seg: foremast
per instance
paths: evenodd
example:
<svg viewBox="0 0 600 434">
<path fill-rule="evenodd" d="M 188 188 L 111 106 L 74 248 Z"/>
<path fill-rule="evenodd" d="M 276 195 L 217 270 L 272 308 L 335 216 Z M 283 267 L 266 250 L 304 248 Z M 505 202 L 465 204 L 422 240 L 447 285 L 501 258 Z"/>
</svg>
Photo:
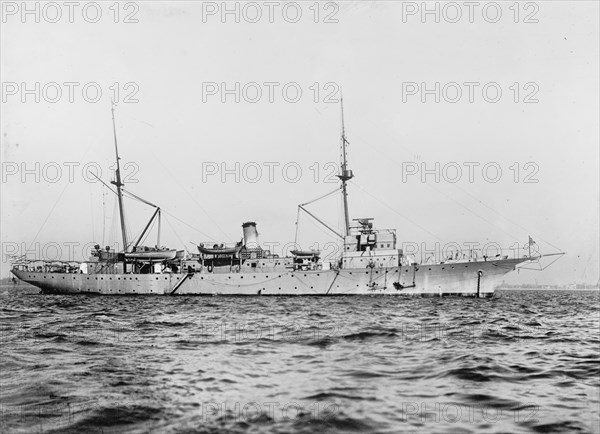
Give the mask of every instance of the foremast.
<svg viewBox="0 0 600 434">
<path fill-rule="evenodd" d="M 114 102 L 111 107 L 112 115 L 113 131 L 116 159 L 116 163 L 115 180 L 111 181 L 111 184 L 115 185 L 117 189 L 118 202 L 119 208 L 123 247 L 123 251 L 127 252 L 128 245 L 125 221 L 124 208 L 122 188 L 124 184 L 121 179 L 120 166 L 116 130 L 114 110 Z"/>
<path fill-rule="evenodd" d="M 345 234 L 346 236 L 350 235 L 350 221 L 348 203 L 347 182 L 353 178 L 353 172 L 347 168 L 347 160 L 346 145 L 350 143 L 346 140 L 344 120 L 343 103 L 343 97 L 340 98 L 341 106 L 341 144 L 340 148 L 341 154 L 341 173 L 337 177 L 342 181 L 342 193 L 344 210 L 345 228 Z"/>
</svg>

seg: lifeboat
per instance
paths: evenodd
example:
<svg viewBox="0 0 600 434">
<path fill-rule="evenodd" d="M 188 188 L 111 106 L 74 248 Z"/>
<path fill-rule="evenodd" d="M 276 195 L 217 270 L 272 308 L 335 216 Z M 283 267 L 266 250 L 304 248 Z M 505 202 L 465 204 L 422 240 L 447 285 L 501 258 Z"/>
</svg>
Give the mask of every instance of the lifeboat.
<svg viewBox="0 0 600 434">
<path fill-rule="evenodd" d="M 171 260 L 176 258 L 178 254 L 178 251 L 174 249 L 161 248 L 143 247 L 137 247 L 134 252 L 129 252 L 125 253 L 125 259 L 142 260 L 150 260 L 154 261 L 165 260 Z"/>
<path fill-rule="evenodd" d="M 317 257 L 317 259 L 320 255 L 320 251 L 316 251 L 308 250 L 310 251 L 295 250 L 291 250 L 290 252 L 293 256 L 302 257 Z"/>
<path fill-rule="evenodd" d="M 203 245 L 205 244 L 199 244 L 198 247 L 199 252 L 203 254 L 218 255 L 238 255 L 242 248 L 242 243 L 238 243 L 233 247 L 228 247 L 221 245 L 215 244 L 212 248 L 208 248 Z"/>
</svg>

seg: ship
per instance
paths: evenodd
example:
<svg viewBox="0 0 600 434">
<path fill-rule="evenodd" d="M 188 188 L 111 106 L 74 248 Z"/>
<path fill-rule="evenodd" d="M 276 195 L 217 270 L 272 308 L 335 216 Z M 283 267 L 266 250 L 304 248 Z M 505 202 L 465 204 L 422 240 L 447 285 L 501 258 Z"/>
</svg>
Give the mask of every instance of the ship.
<svg viewBox="0 0 600 434">
<path fill-rule="evenodd" d="M 339 185 L 334 191 L 314 201 L 338 192 L 343 198 L 344 230 L 334 228 L 307 209 L 308 202 L 298 206 L 298 214 L 302 210 L 338 238 L 340 250 L 336 258 L 325 258 L 319 250 L 291 250 L 288 254 L 281 256 L 261 247 L 256 221 L 243 221 L 241 240 L 234 245 L 198 243 L 197 253 L 185 254 L 183 250 L 160 247 L 160 240 L 154 248 L 139 245 L 153 221 L 158 220 L 160 233 L 160 208 L 125 189 L 121 175 L 113 104 L 112 117 L 116 163 L 114 189 L 100 179 L 117 196 L 122 240 L 122 251 L 96 245 L 88 261 L 64 263 L 23 258 L 13 264 L 11 271 L 18 279 L 39 288 L 45 294 L 246 296 L 318 296 L 367 295 L 492 297 L 506 274 L 533 262 L 540 262 L 541 254 L 531 254 L 531 236 L 528 254 L 514 257 L 498 256 L 491 258 L 472 252 L 431 261 L 418 261 L 398 247 L 397 230 L 376 228 L 372 217 L 350 219 L 347 184 L 354 176 L 347 163 L 347 141 L 344 123 L 343 104 L 341 100 L 341 123 Z M 139 237 L 134 242 L 127 239 L 123 201 L 124 193 L 156 208 L 155 212 Z"/>
</svg>

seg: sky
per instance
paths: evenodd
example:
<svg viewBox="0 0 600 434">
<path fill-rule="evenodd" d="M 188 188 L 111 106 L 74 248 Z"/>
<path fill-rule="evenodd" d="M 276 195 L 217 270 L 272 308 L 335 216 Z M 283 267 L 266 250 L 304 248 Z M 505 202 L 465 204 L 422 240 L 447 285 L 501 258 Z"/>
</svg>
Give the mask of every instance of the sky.
<svg viewBox="0 0 600 434">
<path fill-rule="evenodd" d="M 92 244 L 113 245 L 121 241 L 114 194 L 89 174 L 91 170 L 106 182 L 112 180 L 115 160 L 110 98 L 115 100 L 116 131 L 126 189 L 163 208 L 160 244 L 195 252 L 195 243 L 232 243 L 241 239 L 243 221 L 256 221 L 262 243 L 281 255 L 295 239 L 302 248 L 318 248 L 333 254 L 337 238 L 302 212 L 297 222 L 298 206 L 335 190 L 340 148 L 342 90 L 349 165 L 355 176 L 349 186 L 350 218 L 373 217 L 377 228 L 396 228 L 399 247 L 421 258 L 440 257 L 456 246 L 522 256 L 530 235 L 541 254 L 567 253 L 562 257 L 549 256 L 539 264 L 543 271 L 521 270 L 506 277 L 507 283 L 597 283 L 599 276 L 599 3 L 594 1 L 482 2 L 471 10 L 462 2 L 416 2 L 173 2 L 76 2 L 72 9 L 62 3 L 37 3 L 3 2 L 0 39 L 2 184 L 1 207 L 2 277 L 9 273 L 9 254 L 83 260 Z M 339 232 L 343 230 L 342 201 L 338 193 L 306 207 Z M 126 198 L 125 208 L 130 239 L 141 232 L 154 208 Z M 156 245 L 156 224 L 145 244 Z"/>
</svg>

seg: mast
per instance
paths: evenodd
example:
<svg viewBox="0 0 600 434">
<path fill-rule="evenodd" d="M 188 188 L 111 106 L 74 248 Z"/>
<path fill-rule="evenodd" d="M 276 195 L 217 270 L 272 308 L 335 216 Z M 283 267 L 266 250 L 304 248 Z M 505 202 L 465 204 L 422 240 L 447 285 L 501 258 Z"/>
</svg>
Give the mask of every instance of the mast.
<svg viewBox="0 0 600 434">
<path fill-rule="evenodd" d="M 343 105 L 343 99 L 342 95 L 340 99 L 341 105 L 341 172 L 338 176 L 342 183 L 342 191 L 344 208 L 345 228 L 345 235 L 350 235 L 350 222 L 348 204 L 347 181 L 353 178 L 353 171 L 347 169 L 347 162 L 346 145 L 350 143 L 346 140 L 345 131 Z"/>
<path fill-rule="evenodd" d="M 113 131 L 115 148 L 116 160 L 116 169 L 115 173 L 117 178 L 110 183 L 115 185 L 117 189 L 118 202 L 119 208 L 123 247 L 123 251 L 127 253 L 127 237 L 125 225 L 124 207 L 123 202 L 122 186 L 124 185 L 121 180 L 120 169 L 120 165 L 119 161 L 120 159 L 118 151 L 116 129 L 115 123 L 114 106 L 114 100 L 111 107 L 112 115 Z"/>
</svg>

